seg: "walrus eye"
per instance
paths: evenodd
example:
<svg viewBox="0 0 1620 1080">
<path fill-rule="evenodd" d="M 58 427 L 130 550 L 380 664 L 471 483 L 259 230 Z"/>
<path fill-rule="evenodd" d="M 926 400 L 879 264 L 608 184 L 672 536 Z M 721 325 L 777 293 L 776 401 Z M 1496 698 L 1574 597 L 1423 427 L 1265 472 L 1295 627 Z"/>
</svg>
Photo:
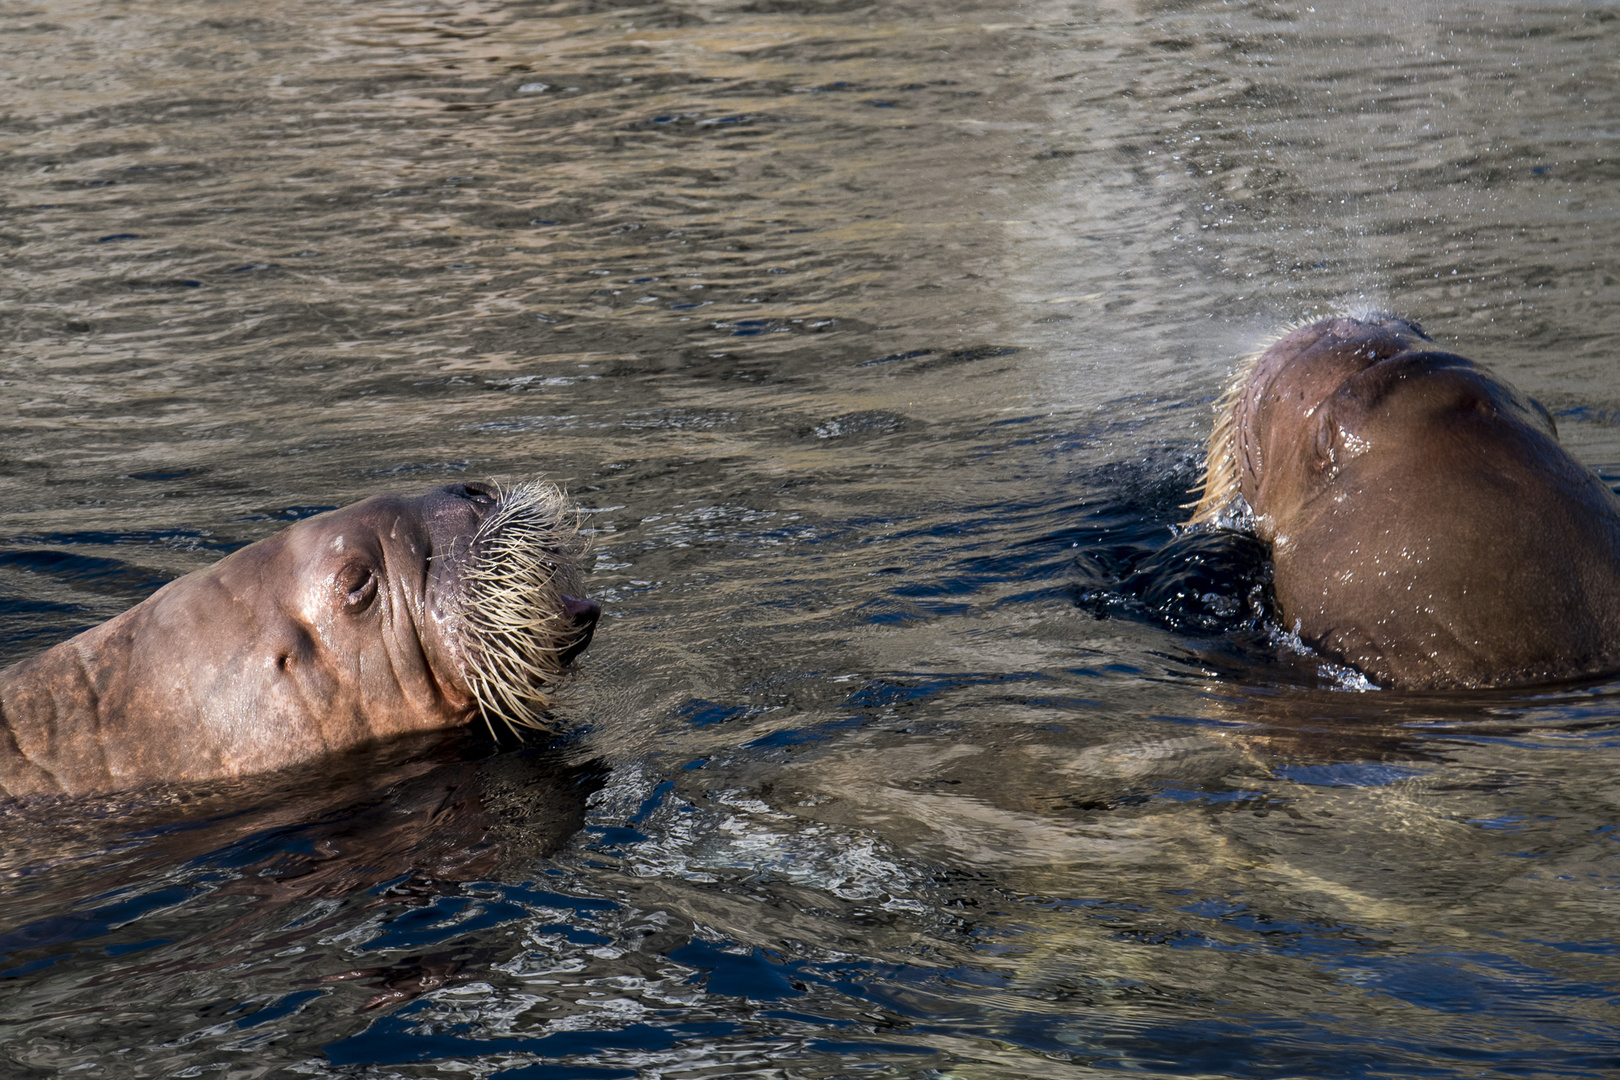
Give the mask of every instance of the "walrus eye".
<svg viewBox="0 0 1620 1080">
<path fill-rule="evenodd" d="M 1316 427 L 1314 452 L 1315 456 L 1315 466 L 1318 471 L 1330 471 L 1336 464 L 1335 456 L 1336 426 L 1325 413 L 1320 419 Z"/>
<path fill-rule="evenodd" d="M 461 485 L 458 494 L 479 506 L 493 506 L 497 501 L 498 495 L 496 491 L 486 485 L 473 483 Z"/>
<path fill-rule="evenodd" d="M 356 614 L 366 609 L 375 597 L 377 590 L 377 578 L 371 567 L 362 563 L 350 563 L 338 572 L 335 582 L 343 610 L 351 614 Z"/>
</svg>

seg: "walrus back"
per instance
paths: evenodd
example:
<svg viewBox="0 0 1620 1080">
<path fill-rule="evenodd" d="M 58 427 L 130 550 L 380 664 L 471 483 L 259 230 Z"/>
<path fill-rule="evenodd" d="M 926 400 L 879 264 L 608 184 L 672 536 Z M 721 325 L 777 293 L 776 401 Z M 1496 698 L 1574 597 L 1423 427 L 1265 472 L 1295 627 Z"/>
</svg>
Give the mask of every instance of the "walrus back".
<svg viewBox="0 0 1620 1080">
<path fill-rule="evenodd" d="M 1408 687 L 1486 687 L 1553 681 L 1620 670 L 1620 503 L 1606 485 L 1562 448 L 1547 410 L 1467 358 L 1426 349 L 1429 337 L 1410 321 L 1382 317 L 1329 319 L 1294 328 L 1247 361 L 1218 403 L 1201 492 L 1189 524 L 1218 524 L 1240 498 L 1249 506 L 1253 530 L 1271 548 L 1277 621 L 1326 654 L 1354 665 L 1382 685 Z"/>
<path fill-rule="evenodd" d="M 1572 461 L 1516 470 L 1484 462 L 1462 479 L 1432 453 L 1422 474 L 1381 470 L 1349 476 L 1330 498 L 1294 520 L 1273 546 L 1274 594 L 1283 625 L 1324 653 L 1354 666 L 1380 686 L 1413 688 L 1470 688 L 1527 685 L 1600 674 L 1620 665 L 1620 509 L 1606 487 Z"/>
</svg>

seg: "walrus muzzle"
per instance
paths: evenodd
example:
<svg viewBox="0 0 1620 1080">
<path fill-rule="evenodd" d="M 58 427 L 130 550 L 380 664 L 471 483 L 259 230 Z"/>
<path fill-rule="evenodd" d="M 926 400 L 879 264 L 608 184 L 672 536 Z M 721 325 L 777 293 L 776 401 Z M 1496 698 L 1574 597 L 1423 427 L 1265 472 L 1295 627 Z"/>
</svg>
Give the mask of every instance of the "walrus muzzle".
<svg viewBox="0 0 1620 1080">
<path fill-rule="evenodd" d="M 450 728 L 472 721 L 543 728 L 563 671 L 589 641 L 601 608 L 577 595 L 582 554 L 576 512 L 558 488 L 534 481 L 506 489 L 477 483 L 445 485 L 418 495 L 384 495 L 305 520 L 168 584 L 125 613 L 0 673 L 0 793 L 118 791 L 158 782 L 192 782 L 269 771 L 400 734 Z"/>
<path fill-rule="evenodd" d="M 1191 522 L 1216 523 L 1245 508 L 1255 534 L 1271 547 L 1277 620 L 1318 651 L 1355 666 L 1380 686 L 1414 688 L 1498 687 L 1579 678 L 1620 670 L 1620 499 L 1561 446 L 1549 412 L 1471 360 L 1429 348 L 1430 340 L 1414 323 L 1380 317 L 1327 319 L 1294 329 L 1251 359 L 1217 407 L 1202 496 Z"/>
</svg>

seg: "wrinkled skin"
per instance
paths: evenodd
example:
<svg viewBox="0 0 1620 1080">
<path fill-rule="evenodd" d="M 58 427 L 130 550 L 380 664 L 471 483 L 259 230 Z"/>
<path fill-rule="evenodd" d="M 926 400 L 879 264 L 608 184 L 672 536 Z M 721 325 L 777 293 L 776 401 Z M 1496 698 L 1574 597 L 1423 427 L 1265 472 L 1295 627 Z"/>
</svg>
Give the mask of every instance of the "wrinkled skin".
<svg viewBox="0 0 1620 1080">
<path fill-rule="evenodd" d="M 1560 446 L 1552 419 L 1544 408 L 1466 358 L 1428 349 L 1420 330 L 1396 319 L 1365 320 L 1329 319 L 1294 330 L 1264 353 L 1245 382 L 1233 414 L 1239 486 L 1255 516 L 1257 534 L 1272 547 L 1280 622 L 1323 653 L 1351 663 L 1380 686 L 1413 688 L 1486 687 L 1546 682 L 1620 670 L 1620 502 L 1601 481 Z"/>
<path fill-rule="evenodd" d="M 153 783 L 184 783 L 265 772 L 390 737 L 464 725 L 477 715 L 459 650 L 454 604 L 461 565 L 475 530 L 496 505 L 494 488 L 455 483 L 415 496 L 384 495 L 304 521 L 167 585 L 128 612 L 0 673 L 0 790 L 7 794 L 119 791 Z M 597 605 L 577 599 L 568 605 L 583 648 L 597 616 Z"/>
</svg>

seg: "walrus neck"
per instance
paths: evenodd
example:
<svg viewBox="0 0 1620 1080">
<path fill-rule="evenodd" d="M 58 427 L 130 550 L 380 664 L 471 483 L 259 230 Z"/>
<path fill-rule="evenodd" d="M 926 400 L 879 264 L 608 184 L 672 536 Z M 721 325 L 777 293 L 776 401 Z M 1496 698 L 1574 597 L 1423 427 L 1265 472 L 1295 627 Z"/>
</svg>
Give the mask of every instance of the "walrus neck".
<svg viewBox="0 0 1620 1080">
<path fill-rule="evenodd" d="M 44 792 L 68 792 L 109 785 L 113 781 L 100 745 L 100 694 L 78 651 L 76 639 L 0 671 L 0 792 L 13 797 Z"/>
</svg>

